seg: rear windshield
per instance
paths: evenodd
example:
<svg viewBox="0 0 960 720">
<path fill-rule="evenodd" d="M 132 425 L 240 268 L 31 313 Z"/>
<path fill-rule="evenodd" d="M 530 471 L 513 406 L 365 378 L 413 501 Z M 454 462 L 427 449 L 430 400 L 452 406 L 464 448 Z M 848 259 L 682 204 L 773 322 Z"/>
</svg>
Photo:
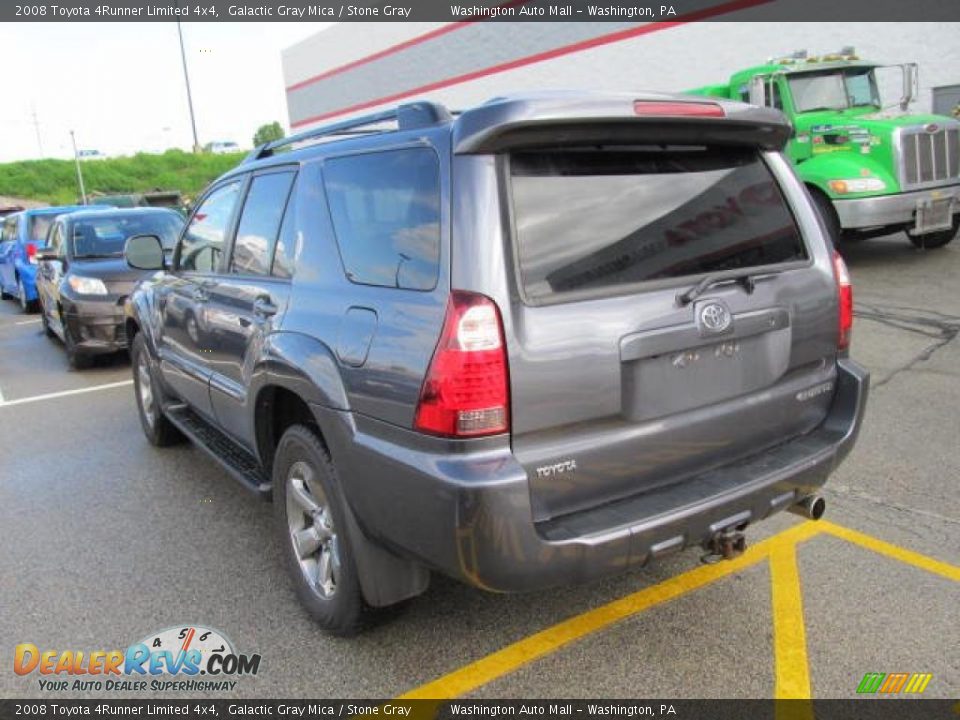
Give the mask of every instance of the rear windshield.
<svg viewBox="0 0 960 720">
<path fill-rule="evenodd" d="M 112 257 L 122 255 L 126 239 L 136 235 L 154 235 L 160 238 L 163 248 L 169 252 L 174 246 L 183 223 L 182 219 L 172 212 L 161 211 L 156 213 L 121 216 L 93 217 L 75 220 L 72 235 L 74 257 Z"/>
<path fill-rule="evenodd" d="M 30 216 L 28 223 L 28 229 L 29 241 L 42 244 L 45 244 L 49 228 L 53 225 L 57 216 L 53 214 L 47 215 L 36 215 Z"/>
<path fill-rule="evenodd" d="M 771 172 L 756 150 L 697 146 L 660 146 L 601 150 L 591 149 L 513 154 L 510 164 L 520 272 L 526 296 L 534 301 L 577 292 L 614 293 L 633 283 L 805 260 L 808 256 L 794 219 Z"/>
</svg>

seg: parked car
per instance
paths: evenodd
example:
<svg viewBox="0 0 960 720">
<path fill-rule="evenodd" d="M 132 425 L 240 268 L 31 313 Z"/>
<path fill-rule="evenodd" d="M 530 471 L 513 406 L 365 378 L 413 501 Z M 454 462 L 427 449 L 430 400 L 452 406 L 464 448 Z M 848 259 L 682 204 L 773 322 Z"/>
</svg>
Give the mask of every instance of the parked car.
<svg viewBox="0 0 960 720">
<path fill-rule="evenodd" d="M 206 148 L 208 152 L 215 154 L 224 154 L 237 153 L 241 151 L 241 149 L 237 143 L 232 141 L 215 141 L 207 144 Z"/>
<path fill-rule="evenodd" d="M 36 276 L 38 251 L 44 247 L 48 231 L 57 216 L 63 213 L 81 210 L 86 206 L 57 206 L 27 210 L 3 217 L 0 233 L 0 298 L 17 298 L 24 312 L 34 311 L 37 304 Z"/>
<path fill-rule="evenodd" d="M 781 113 L 733 102 L 664 95 L 544 94 L 501 98 L 453 117 L 444 107 L 424 102 L 325 127 L 267 145 L 215 182 L 198 201 L 169 264 L 156 238 L 131 238 L 126 257 L 135 268 L 161 271 L 138 286 L 126 303 L 136 401 L 146 438 L 158 447 L 186 437 L 209 451 L 243 486 L 273 499 L 283 558 L 303 605 L 332 633 L 348 634 L 360 628 L 367 608 L 395 603 L 425 591 L 432 570 L 491 591 L 535 590 L 600 578 L 700 544 L 714 557 L 733 557 L 744 549 L 744 528 L 786 508 L 817 519 L 825 509 L 817 490 L 852 447 L 866 402 L 868 374 L 848 357 L 853 293 L 843 260 L 831 248 L 810 199 L 782 153 L 791 132 Z M 274 155 L 288 143 L 305 147 Z M 393 130 L 361 132 L 392 122 Z"/>
<path fill-rule="evenodd" d="M 127 347 L 123 303 L 144 272 L 131 269 L 123 259 L 124 244 L 130 236 L 148 234 L 159 238 L 163 247 L 171 252 L 183 224 L 182 216 L 172 210 L 156 208 L 129 209 L 88 210 L 58 216 L 50 230 L 48 247 L 38 254 L 39 261 L 38 286 L 43 327 L 48 336 L 57 337 L 64 343 L 70 364 L 76 368 L 86 367 L 95 355 L 120 351 Z"/>
</svg>

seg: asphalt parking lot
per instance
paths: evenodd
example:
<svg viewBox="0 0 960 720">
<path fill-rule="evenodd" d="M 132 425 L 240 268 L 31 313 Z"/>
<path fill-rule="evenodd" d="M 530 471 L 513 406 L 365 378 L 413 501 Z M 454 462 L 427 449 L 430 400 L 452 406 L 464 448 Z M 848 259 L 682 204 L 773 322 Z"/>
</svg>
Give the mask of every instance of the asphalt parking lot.
<svg viewBox="0 0 960 720">
<path fill-rule="evenodd" d="M 392 612 L 364 635 L 348 640 L 328 638 L 301 611 L 279 561 L 270 506 L 244 492 L 205 455 L 187 445 L 161 450 L 148 446 L 139 427 L 125 359 L 103 362 L 88 371 L 70 371 L 61 346 L 43 335 L 37 315 L 22 315 L 13 301 L 0 303 L 0 697 L 38 697 L 37 676 L 20 677 L 12 672 L 13 647 L 26 641 L 48 649 L 122 649 L 153 631 L 185 623 L 221 629 L 240 651 L 262 655 L 260 674 L 239 681 L 234 697 L 386 698 L 401 695 L 497 697 L 762 697 L 803 695 L 850 698 L 866 672 L 932 673 L 923 697 L 955 698 L 960 690 L 958 583 L 960 579 L 960 308 L 960 241 L 939 251 L 917 252 L 901 235 L 850 247 L 847 256 L 854 280 L 857 311 L 853 355 L 873 372 L 873 387 L 860 442 L 826 489 L 828 523 L 805 523 L 789 513 L 747 531 L 751 549 L 735 562 L 701 566 L 697 550 L 673 556 L 662 564 L 591 586 L 525 596 L 494 596 L 436 576 L 428 593 Z"/>
</svg>

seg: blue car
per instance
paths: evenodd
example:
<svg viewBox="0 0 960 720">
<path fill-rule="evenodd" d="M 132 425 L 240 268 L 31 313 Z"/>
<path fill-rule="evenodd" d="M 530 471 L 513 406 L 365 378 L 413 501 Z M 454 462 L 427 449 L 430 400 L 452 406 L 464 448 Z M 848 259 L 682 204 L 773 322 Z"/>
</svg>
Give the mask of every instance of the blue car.
<svg viewBox="0 0 960 720">
<path fill-rule="evenodd" d="M 38 298 L 36 282 L 37 264 L 36 253 L 46 246 L 47 233 L 57 216 L 70 212 L 88 209 L 88 206 L 73 205 L 31 209 L 11 214 L 3 218 L 0 233 L 0 298 L 17 298 L 24 312 L 31 312 L 37 308 Z"/>
</svg>

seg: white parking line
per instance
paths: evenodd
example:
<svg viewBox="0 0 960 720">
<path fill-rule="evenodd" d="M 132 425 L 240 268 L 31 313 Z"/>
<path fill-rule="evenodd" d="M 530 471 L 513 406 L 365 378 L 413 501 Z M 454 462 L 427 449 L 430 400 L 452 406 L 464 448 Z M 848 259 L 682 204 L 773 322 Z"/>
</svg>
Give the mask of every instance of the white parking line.
<svg viewBox="0 0 960 720">
<path fill-rule="evenodd" d="M 4 400 L 0 394 L 0 408 L 42 401 L 103 390 L 129 386 L 133 384 L 133 379 L 71 390 L 49 393 L 39 395 L 30 397 L 11 400 Z"/>
<path fill-rule="evenodd" d="M 41 319 L 29 319 L 31 320 L 16 321 L 13 325 L 25 325 L 39 323 L 41 322 Z"/>
</svg>

